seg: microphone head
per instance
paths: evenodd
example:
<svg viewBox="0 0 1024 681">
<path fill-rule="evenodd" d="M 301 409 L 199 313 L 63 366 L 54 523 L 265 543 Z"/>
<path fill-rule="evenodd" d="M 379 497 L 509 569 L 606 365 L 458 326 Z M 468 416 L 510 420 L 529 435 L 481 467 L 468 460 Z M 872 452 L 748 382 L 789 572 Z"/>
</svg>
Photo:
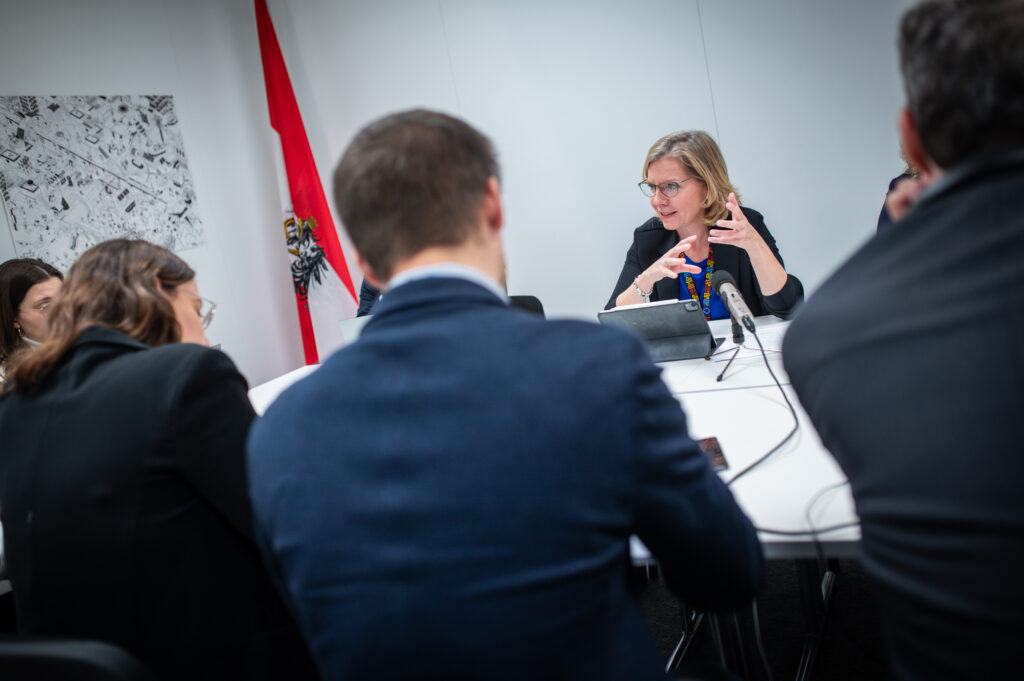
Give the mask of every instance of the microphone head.
<svg viewBox="0 0 1024 681">
<path fill-rule="evenodd" d="M 736 286 L 736 283 L 733 277 L 728 271 L 718 270 L 712 274 L 711 283 L 713 289 L 719 297 L 723 297 L 721 291 L 721 286 L 726 283 Z"/>
</svg>

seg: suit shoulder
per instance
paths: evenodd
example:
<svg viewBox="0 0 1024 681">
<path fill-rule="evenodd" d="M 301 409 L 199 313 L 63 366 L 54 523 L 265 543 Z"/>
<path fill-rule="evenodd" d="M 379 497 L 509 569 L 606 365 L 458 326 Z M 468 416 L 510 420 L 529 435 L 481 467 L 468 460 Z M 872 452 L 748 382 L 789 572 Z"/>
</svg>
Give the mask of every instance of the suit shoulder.
<svg viewBox="0 0 1024 681">
<path fill-rule="evenodd" d="M 233 361 L 222 351 L 191 343 L 173 343 L 153 348 L 147 351 L 134 355 L 135 361 L 153 373 L 165 373 L 172 382 L 184 382 L 197 375 L 207 375 L 216 376 L 225 374 L 235 376 L 245 382 Z"/>
<path fill-rule="evenodd" d="M 222 351 L 193 343 L 179 342 L 156 346 L 147 353 L 153 362 L 204 363 L 220 364 L 225 363 L 234 366 L 233 362 Z"/>
<path fill-rule="evenodd" d="M 663 232 L 664 228 L 659 218 L 655 217 L 651 217 L 634 230 L 634 234 L 637 235 L 648 232 Z"/>
<path fill-rule="evenodd" d="M 767 228 L 765 222 L 764 215 L 755 209 L 747 206 L 741 206 L 742 211 L 752 225 L 757 229 L 767 231 Z"/>
<path fill-rule="evenodd" d="M 623 353 L 640 354 L 646 353 L 643 343 L 637 336 L 622 329 L 582 320 L 556 320 L 544 323 L 544 330 L 552 337 L 546 340 L 553 343 L 560 342 L 572 352 L 578 352 L 584 348 L 588 348 L 598 353 L 618 356 Z"/>
<path fill-rule="evenodd" d="M 763 214 L 759 211 L 749 206 L 744 205 L 740 207 L 742 211 L 750 220 L 755 218 L 763 222 L 764 218 Z"/>
</svg>

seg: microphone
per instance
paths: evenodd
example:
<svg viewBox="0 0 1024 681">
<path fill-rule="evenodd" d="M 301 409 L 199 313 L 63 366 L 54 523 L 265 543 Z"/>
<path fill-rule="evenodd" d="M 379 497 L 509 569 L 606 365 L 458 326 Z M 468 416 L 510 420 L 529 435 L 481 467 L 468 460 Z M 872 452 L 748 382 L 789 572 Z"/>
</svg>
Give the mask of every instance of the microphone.
<svg viewBox="0 0 1024 681">
<path fill-rule="evenodd" d="M 732 332 L 732 336 L 734 344 L 741 345 L 745 339 L 743 328 L 734 318 L 731 322 Z"/>
<path fill-rule="evenodd" d="M 753 317 L 742 296 L 736 287 L 734 278 L 728 272 L 720 270 L 713 273 L 711 281 L 712 287 L 726 305 L 734 321 L 739 322 L 751 332 L 755 332 Z"/>
</svg>

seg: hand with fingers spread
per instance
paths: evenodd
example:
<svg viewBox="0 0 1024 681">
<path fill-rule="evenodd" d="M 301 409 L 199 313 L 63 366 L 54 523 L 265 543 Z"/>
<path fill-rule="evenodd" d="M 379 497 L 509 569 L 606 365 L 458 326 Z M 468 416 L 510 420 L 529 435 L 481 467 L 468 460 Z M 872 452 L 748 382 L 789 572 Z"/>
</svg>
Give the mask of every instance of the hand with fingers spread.
<svg viewBox="0 0 1024 681">
<path fill-rule="evenodd" d="M 726 206 L 731 215 L 731 219 L 723 219 L 716 222 L 718 229 L 712 228 L 709 232 L 709 241 L 713 244 L 726 244 L 738 247 L 748 251 L 766 246 L 764 241 L 751 224 L 740 208 L 739 204 L 734 193 L 729 193 Z"/>
<path fill-rule="evenodd" d="M 634 304 L 642 302 L 647 302 L 656 282 L 666 278 L 678 278 L 679 273 L 686 272 L 697 274 L 703 271 L 698 267 L 687 263 L 683 254 L 691 248 L 696 237 L 692 236 L 680 241 L 640 274 L 636 278 L 631 286 L 621 293 L 616 301 L 618 305 Z"/>
<path fill-rule="evenodd" d="M 687 263 L 684 257 L 685 252 L 691 249 L 696 237 L 690 236 L 682 240 L 668 251 L 637 278 L 637 282 L 645 291 L 653 288 L 654 284 L 664 278 L 678 278 L 679 273 L 686 272 L 697 274 L 702 272 L 701 268 Z"/>
<path fill-rule="evenodd" d="M 735 194 L 730 192 L 725 206 L 731 212 L 732 220 L 718 220 L 716 224 L 718 228 L 709 230 L 709 243 L 730 245 L 744 250 L 750 258 L 751 265 L 757 277 L 762 294 L 771 295 L 781 290 L 788 280 L 788 274 L 763 238 L 752 225 L 741 209 Z"/>
</svg>

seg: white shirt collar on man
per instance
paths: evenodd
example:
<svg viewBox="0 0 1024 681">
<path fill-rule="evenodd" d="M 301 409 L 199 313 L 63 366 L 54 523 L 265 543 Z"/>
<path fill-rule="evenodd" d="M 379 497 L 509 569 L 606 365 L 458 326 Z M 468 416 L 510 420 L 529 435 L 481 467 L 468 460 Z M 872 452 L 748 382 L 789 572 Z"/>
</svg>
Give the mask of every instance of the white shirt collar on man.
<svg viewBox="0 0 1024 681">
<path fill-rule="evenodd" d="M 389 282 L 386 290 L 391 290 L 406 283 L 417 280 L 434 277 L 463 279 L 479 285 L 490 291 L 507 305 L 509 301 L 507 293 L 491 278 L 479 270 L 463 264 L 450 262 L 446 263 L 439 263 L 412 268 L 404 271 L 392 278 Z"/>
</svg>

